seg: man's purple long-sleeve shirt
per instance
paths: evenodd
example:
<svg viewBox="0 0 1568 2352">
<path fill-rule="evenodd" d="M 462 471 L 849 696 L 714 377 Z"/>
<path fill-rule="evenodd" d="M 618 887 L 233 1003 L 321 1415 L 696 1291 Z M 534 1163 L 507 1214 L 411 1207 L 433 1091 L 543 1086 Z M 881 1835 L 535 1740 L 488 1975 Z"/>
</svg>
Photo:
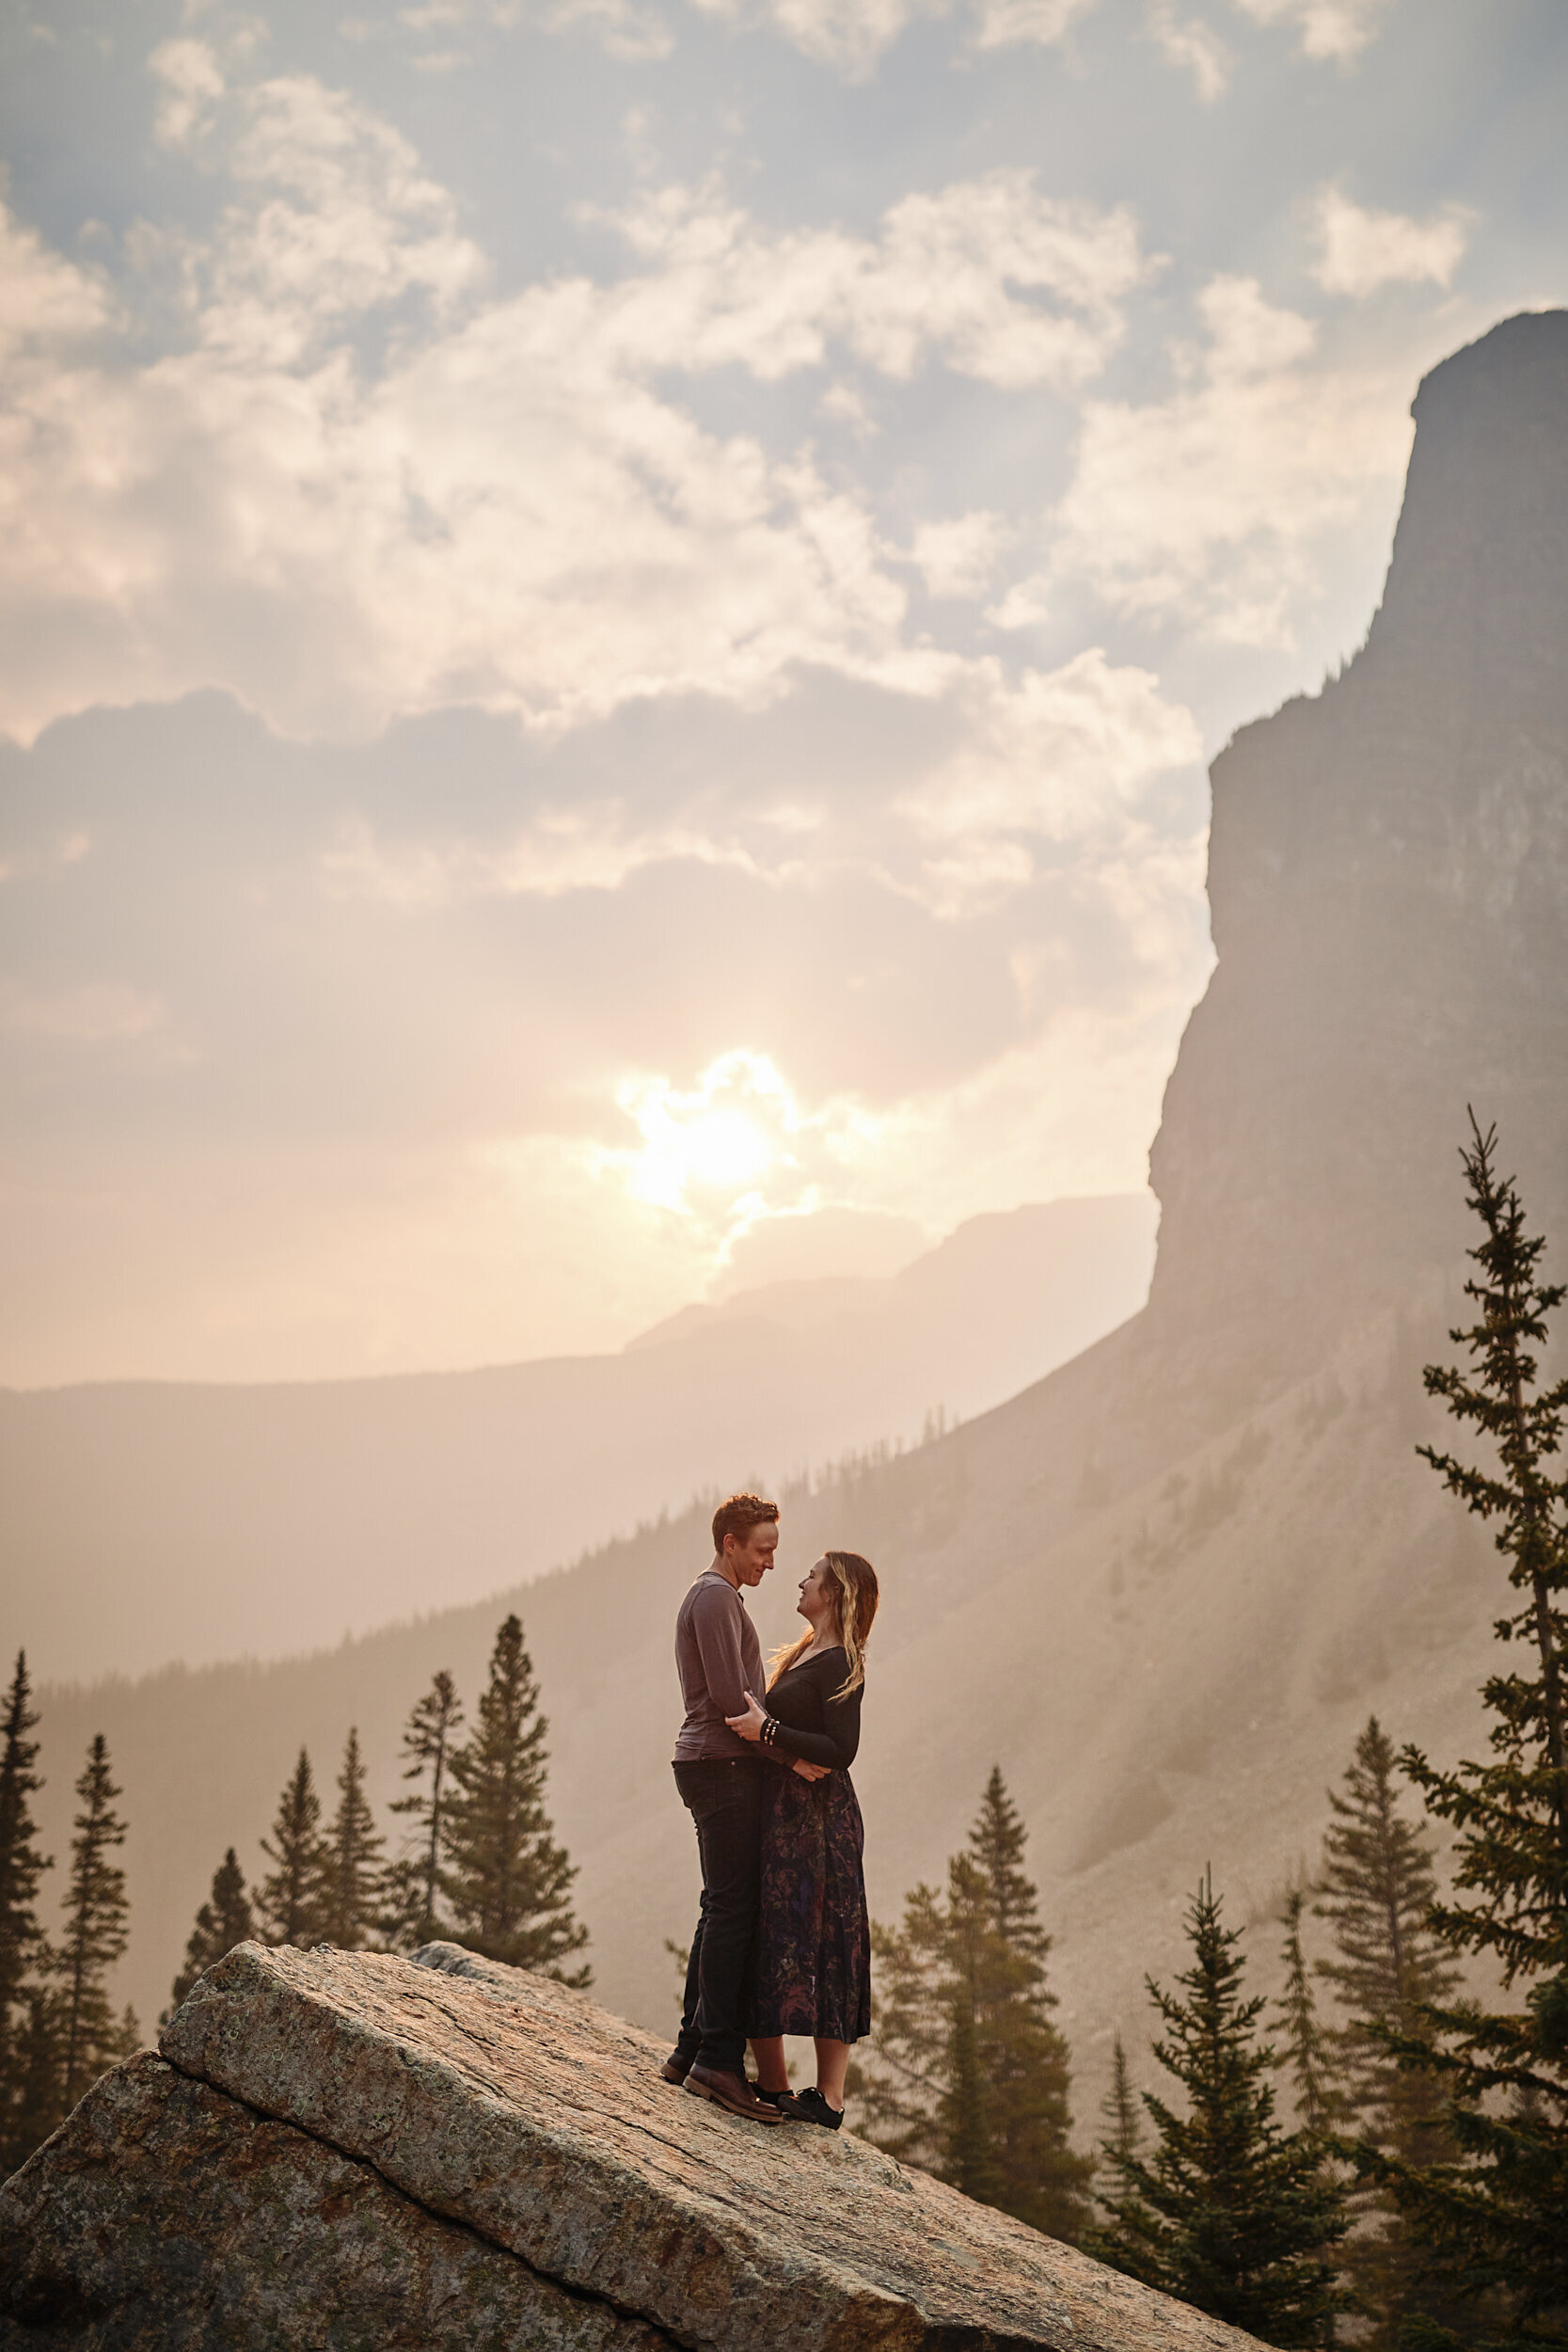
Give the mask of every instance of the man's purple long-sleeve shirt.
<svg viewBox="0 0 1568 2352">
<path fill-rule="evenodd" d="M 747 1690 L 762 1696 L 764 1678 L 759 1641 L 738 1592 L 717 1569 L 705 1569 L 690 1587 L 676 1617 L 675 1652 L 686 1711 L 674 1750 L 674 1762 L 757 1756 L 758 1749 L 729 1729 L 726 1718 L 745 1712 Z"/>
</svg>

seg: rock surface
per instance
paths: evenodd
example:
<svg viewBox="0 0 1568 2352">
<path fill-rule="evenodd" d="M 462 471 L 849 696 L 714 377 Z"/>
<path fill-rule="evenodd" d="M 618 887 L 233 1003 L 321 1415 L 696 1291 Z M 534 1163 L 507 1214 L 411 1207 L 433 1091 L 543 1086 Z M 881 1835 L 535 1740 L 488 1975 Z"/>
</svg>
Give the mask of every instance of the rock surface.
<svg viewBox="0 0 1568 2352">
<path fill-rule="evenodd" d="M 184 2076 L 146 2052 L 95 2085 L 48 2150 L 3 2193 L 4 2250 L 0 2252 L 0 2343 L 38 2347 L 113 2346 L 119 2352 L 223 2344 L 227 2352 L 305 2352 L 325 2344 L 355 2352 L 663 2352 L 669 2339 L 598 2304 L 571 2296 L 471 2231 L 432 2215 L 390 2186 L 373 2168 Z"/>
<path fill-rule="evenodd" d="M 1048 2345 L 1054 2352 L 1243 2352 L 1252 2341 L 898 2165 L 852 2136 L 742 2123 L 659 2081 L 664 2045 L 554 1983 L 434 1945 L 414 1963 L 390 1956 L 245 1947 L 204 1978 L 165 2031 L 162 2059 L 146 2054 L 103 2078 L 63 2128 L 0 2193 L 0 2346 L 109 2347 L 518 2346 L 536 2352 L 654 2352 L 670 2343 L 706 2352 L 1009 2352 Z"/>
</svg>

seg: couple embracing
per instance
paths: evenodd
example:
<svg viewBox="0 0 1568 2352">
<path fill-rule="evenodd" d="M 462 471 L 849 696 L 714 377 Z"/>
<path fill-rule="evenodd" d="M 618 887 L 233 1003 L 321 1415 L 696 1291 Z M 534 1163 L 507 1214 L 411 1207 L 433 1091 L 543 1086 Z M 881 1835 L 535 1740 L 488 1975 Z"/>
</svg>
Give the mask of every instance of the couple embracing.
<svg viewBox="0 0 1568 2352">
<path fill-rule="evenodd" d="M 870 1936 L 863 1870 L 863 1826 L 848 1772 L 859 1744 L 864 1650 L 878 1606 L 878 1581 L 870 1564 L 855 1552 L 827 1551 L 801 1581 L 798 1608 L 808 1631 L 774 1654 L 765 1692 L 760 1645 L 742 1598 L 772 1567 L 780 1535 L 778 1505 L 746 1493 L 722 1502 L 713 1519 L 714 1559 L 687 1593 L 676 1620 L 676 1656 L 686 1710 L 673 1762 L 677 1788 L 695 1823 L 703 1879 L 700 1916 L 692 1938 L 680 2033 L 663 2077 L 740 2116 L 768 2124 L 794 2119 L 839 2128 L 849 2045 L 870 2030 Z M 797 2094 L 789 2090 L 782 2042 L 787 2033 L 815 2039 L 818 2081 Z M 757 2082 L 748 2082 L 744 2059 L 749 2038 L 757 2062 Z"/>
</svg>

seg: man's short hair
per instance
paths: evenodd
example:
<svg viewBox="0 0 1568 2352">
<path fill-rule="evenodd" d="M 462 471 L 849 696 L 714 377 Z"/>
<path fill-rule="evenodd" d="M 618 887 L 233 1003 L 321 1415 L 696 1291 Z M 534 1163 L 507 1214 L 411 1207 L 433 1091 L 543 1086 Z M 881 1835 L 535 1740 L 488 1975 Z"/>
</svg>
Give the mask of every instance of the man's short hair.
<svg viewBox="0 0 1568 2352">
<path fill-rule="evenodd" d="M 715 1554 L 722 1554 L 725 1536 L 732 1534 L 742 1538 L 756 1525 L 779 1520 L 780 1513 L 777 1503 L 749 1493 L 739 1493 L 730 1497 L 720 1505 L 713 1518 L 712 1534 Z"/>
</svg>

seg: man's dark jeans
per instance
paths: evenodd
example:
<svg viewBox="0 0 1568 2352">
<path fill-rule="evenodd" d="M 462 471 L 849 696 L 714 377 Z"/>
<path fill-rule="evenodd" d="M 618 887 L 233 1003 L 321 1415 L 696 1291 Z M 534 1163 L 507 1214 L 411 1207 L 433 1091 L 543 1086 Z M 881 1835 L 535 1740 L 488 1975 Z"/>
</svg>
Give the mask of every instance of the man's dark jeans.
<svg viewBox="0 0 1568 2352">
<path fill-rule="evenodd" d="M 682 1761 L 673 1766 L 678 1792 L 695 1821 L 703 1877 L 700 1916 L 692 1939 L 677 2051 L 685 2058 L 735 2074 L 744 2072 L 744 2017 L 752 1947 L 759 1902 L 762 1764 L 749 1758 Z"/>
</svg>

